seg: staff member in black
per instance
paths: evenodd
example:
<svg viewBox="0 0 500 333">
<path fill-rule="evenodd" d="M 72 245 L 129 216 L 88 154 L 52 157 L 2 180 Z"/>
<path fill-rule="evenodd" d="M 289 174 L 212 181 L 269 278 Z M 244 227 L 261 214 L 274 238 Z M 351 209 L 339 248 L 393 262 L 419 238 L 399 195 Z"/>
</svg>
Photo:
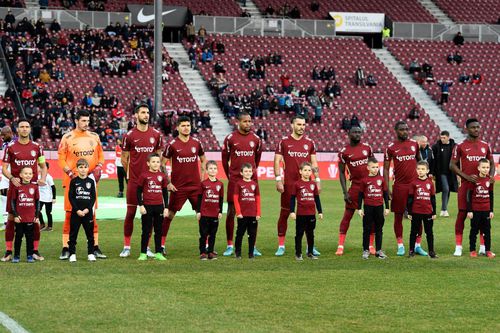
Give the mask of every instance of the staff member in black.
<svg viewBox="0 0 500 333">
<path fill-rule="evenodd" d="M 442 206 L 440 214 L 441 217 L 449 217 L 449 214 L 447 210 L 450 194 L 450 192 L 457 192 L 458 188 L 458 183 L 456 175 L 452 172 L 451 172 L 449 167 L 453 149 L 455 145 L 455 141 L 451 139 L 448 131 L 442 131 L 440 134 L 440 138 L 432 147 L 434 159 L 433 163 L 431 165 L 431 173 L 434 177 L 436 182 L 436 193 L 442 193 Z"/>
<path fill-rule="evenodd" d="M 93 208 L 96 201 L 96 190 L 95 181 L 88 177 L 89 163 L 84 159 L 79 159 L 76 164 L 78 173 L 78 177 L 73 178 L 70 183 L 68 196 L 72 207 L 70 222 L 70 236 L 68 244 L 70 253 L 69 262 L 76 262 L 76 243 L 80 226 L 83 226 L 87 238 L 88 258 L 89 261 L 97 261 L 94 252 L 94 235 Z"/>
</svg>

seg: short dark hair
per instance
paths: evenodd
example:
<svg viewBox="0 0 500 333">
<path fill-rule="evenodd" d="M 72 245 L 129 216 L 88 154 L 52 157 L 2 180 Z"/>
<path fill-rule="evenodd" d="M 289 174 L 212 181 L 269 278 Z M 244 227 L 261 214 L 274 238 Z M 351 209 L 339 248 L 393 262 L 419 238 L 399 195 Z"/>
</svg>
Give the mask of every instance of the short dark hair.
<svg viewBox="0 0 500 333">
<path fill-rule="evenodd" d="M 86 110 L 81 110 L 76 113 L 75 119 L 78 120 L 83 117 L 90 117 L 90 113 Z"/>
<path fill-rule="evenodd" d="M 26 122 L 30 124 L 31 127 L 31 125 L 30 121 L 26 118 L 21 118 L 19 119 L 18 120 L 18 125 L 22 122 Z"/>
<path fill-rule="evenodd" d="M 299 167 L 300 171 L 301 170 L 305 167 L 308 166 L 312 168 L 312 164 L 310 162 L 304 161 L 306 162 L 301 163 Z"/>
<path fill-rule="evenodd" d="M 191 123 L 191 119 L 187 116 L 181 116 L 178 118 L 177 125 L 179 125 L 183 122 L 187 122 Z"/>
<path fill-rule="evenodd" d="M 152 159 L 150 158 L 157 157 L 161 159 L 159 154 L 157 153 L 152 153 L 148 155 L 147 160 L 148 162 Z"/>
<path fill-rule="evenodd" d="M 478 161 L 479 163 L 477 164 L 486 163 L 490 164 L 490 161 L 486 158 L 482 158 Z"/>
<path fill-rule="evenodd" d="M 149 111 L 149 106 L 145 103 L 142 102 L 138 104 L 134 109 L 134 114 L 138 113 L 141 108 L 147 108 Z"/>
<path fill-rule="evenodd" d="M 449 138 L 450 134 L 449 131 L 444 130 L 442 131 L 441 131 L 440 135 L 444 136 L 448 136 Z"/>
<path fill-rule="evenodd" d="M 249 163 L 243 163 L 240 169 L 240 171 L 243 171 L 243 169 L 248 168 L 253 170 L 253 168 L 251 164 Z"/>
<path fill-rule="evenodd" d="M 422 165 L 427 167 L 428 170 L 429 168 L 429 164 L 428 162 L 424 160 L 421 160 L 417 162 L 417 166 Z"/>
<path fill-rule="evenodd" d="M 210 165 L 215 165 L 217 168 L 217 162 L 213 160 L 209 160 L 208 162 L 207 160 L 206 167 L 208 167 Z"/>
<path fill-rule="evenodd" d="M 240 112 L 237 116 L 238 121 L 239 121 L 245 116 L 250 116 L 250 114 L 248 112 L 244 111 Z"/>
<path fill-rule="evenodd" d="M 466 120 L 466 127 L 469 127 L 470 124 L 476 122 L 480 123 L 479 122 L 477 118 L 470 118 Z"/>
<path fill-rule="evenodd" d="M 401 121 L 396 122 L 395 126 L 394 127 L 395 131 L 396 130 L 400 127 L 399 126 L 403 125 L 407 125 L 407 124 L 406 122 L 401 120 Z"/>
<path fill-rule="evenodd" d="M 77 168 L 78 167 L 82 165 L 88 167 L 89 167 L 89 162 L 85 159 L 82 158 L 78 160 L 76 164 Z"/>
<path fill-rule="evenodd" d="M 305 120 L 305 118 L 301 115 L 294 115 L 291 119 L 291 123 L 295 123 L 293 122 L 297 119 Z"/>
<path fill-rule="evenodd" d="M 378 165 L 378 161 L 375 157 L 371 156 L 373 157 L 369 157 L 367 160 L 368 165 L 370 163 L 374 163 Z"/>
</svg>

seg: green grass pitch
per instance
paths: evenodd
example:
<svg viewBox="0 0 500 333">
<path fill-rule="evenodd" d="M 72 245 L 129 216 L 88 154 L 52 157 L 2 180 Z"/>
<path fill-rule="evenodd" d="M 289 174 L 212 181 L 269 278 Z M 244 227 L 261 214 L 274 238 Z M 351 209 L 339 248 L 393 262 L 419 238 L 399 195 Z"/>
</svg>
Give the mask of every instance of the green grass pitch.
<svg viewBox="0 0 500 333">
<path fill-rule="evenodd" d="M 361 260 L 361 220 L 356 214 L 347 235 L 345 256 L 335 257 L 339 224 L 343 211 L 343 203 L 339 181 L 323 182 L 322 200 L 325 218 L 316 228 L 316 245 L 322 253 L 320 260 L 296 262 L 293 256 L 294 222 L 289 222 L 286 256 L 278 258 L 273 255 L 276 249 L 276 222 L 279 211 L 279 196 L 274 187 L 274 182 L 265 181 L 261 183 L 263 217 L 259 225 L 257 245 L 264 255 L 254 261 L 220 257 L 218 261 L 200 262 L 197 251 L 198 231 L 194 216 L 175 218 L 167 240 L 168 258 L 166 262 L 137 262 L 140 233 L 140 221 L 136 219 L 132 243 L 132 257 L 124 259 L 117 257 L 122 247 L 122 220 L 99 220 L 101 248 L 110 258 L 93 263 L 86 262 L 84 233 L 80 232 L 78 251 L 79 260 L 75 265 L 58 259 L 61 246 L 61 223 L 56 223 L 54 232 L 42 234 L 40 250 L 47 260 L 33 264 L 1 263 L 0 273 L 3 289 L 0 295 L 0 310 L 31 332 L 393 332 L 499 332 L 500 286 L 498 259 L 454 257 L 454 219 L 456 212 L 456 195 L 451 196 L 450 218 L 439 218 L 435 223 L 436 252 L 440 255 L 439 259 L 397 257 L 391 216 L 387 219 L 384 231 L 384 248 L 389 257 L 385 262 L 371 257 L 368 261 Z M 103 180 L 99 195 L 116 195 L 116 181 Z M 215 247 L 221 255 L 225 248 L 225 230 L 223 217 Z M 500 251 L 500 232 L 494 218 L 492 248 Z M 409 236 L 409 222 L 404 220 L 405 243 Z M 465 251 L 468 244 L 466 227 L 464 241 Z"/>
</svg>

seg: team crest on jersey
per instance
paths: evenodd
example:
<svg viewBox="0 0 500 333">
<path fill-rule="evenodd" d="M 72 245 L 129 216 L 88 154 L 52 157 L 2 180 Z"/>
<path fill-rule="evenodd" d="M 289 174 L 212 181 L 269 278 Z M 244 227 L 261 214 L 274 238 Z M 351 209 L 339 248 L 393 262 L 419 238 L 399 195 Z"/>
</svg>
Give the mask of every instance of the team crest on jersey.
<svg viewBox="0 0 500 333">
<path fill-rule="evenodd" d="M 249 144 L 252 149 L 255 145 L 256 144 L 252 141 L 251 140 Z"/>
<path fill-rule="evenodd" d="M 91 183 L 86 183 L 86 188 L 89 189 L 91 188 Z"/>
<path fill-rule="evenodd" d="M 368 151 L 367 150 L 363 150 L 362 153 L 364 156 L 368 156 Z"/>
<path fill-rule="evenodd" d="M 376 180 L 378 181 L 376 182 L 378 186 L 381 186 L 382 184 L 382 180 L 378 179 L 380 180 Z"/>
<path fill-rule="evenodd" d="M 191 148 L 192 153 L 196 153 L 196 148 L 194 147 Z"/>
<path fill-rule="evenodd" d="M 253 191 L 255 191 L 255 185 L 251 185 L 252 192 Z"/>
<path fill-rule="evenodd" d="M 89 144 L 91 148 L 92 147 L 93 148 L 95 144 L 96 143 L 92 140 L 89 140 Z"/>
<path fill-rule="evenodd" d="M 29 191 L 30 195 L 33 195 L 35 191 L 33 188 L 30 188 Z"/>
<path fill-rule="evenodd" d="M 153 137 L 149 137 L 151 138 L 149 140 L 151 144 L 154 144 L 155 141 Z"/>
<path fill-rule="evenodd" d="M 303 146 L 305 150 L 308 150 L 309 148 L 307 144 L 306 144 Z"/>
<path fill-rule="evenodd" d="M 313 190 L 314 190 L 315 186 L 314 184 L 310 184 L 310 189 Z"/>
<path fill-rule="evenodd" d="M 484 155 L 486 153 L 486 149 L 483 147 L 482 146 L 481 151 Z"/>
<path fill-rule="evenodd" d="M 220 191 L 221 187 L 220 185 L 217 185 L 216 188 L 217 191 Z"/>
<path fill-rule="evenodd" d="M 157 176 L 158 181 L 161 182 L 162 182 L 163 178 L 160 174 L 159 176 Z"/>
<path fill-rule="evenodd" d="M 490 182 L 488 181 L 485 183 L 486 187 L 490 187 Z"/>
<path fill-rule="evenodd" d="M 34 157 L 36 156 L 36 151 L 34 150 L 31 151 L 31 156 Z"/>
<path fill-rule="evenodd" d="M 415 147 L 413 146 L 411 146 L 411 149 L 414 153 L 415 151 Z"/>
<path fill-rule="evenodd" d="M 428 190 L 430 190 L 431 186 L 430 184 L 426 184 L 427 191 Z"/>
</svg>

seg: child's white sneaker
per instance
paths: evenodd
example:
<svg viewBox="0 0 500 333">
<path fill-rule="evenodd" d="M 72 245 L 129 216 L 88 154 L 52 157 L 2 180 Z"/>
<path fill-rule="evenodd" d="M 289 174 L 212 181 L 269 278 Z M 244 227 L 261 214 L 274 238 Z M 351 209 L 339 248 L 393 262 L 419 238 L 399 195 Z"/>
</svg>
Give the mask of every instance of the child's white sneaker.
<svg viewBox="0 0 500 333">
<path fill-rule="evenodd" d="M 77 261 L 76 254 L 71 254 L 69 258 L 69 262 L 75 262 Z"/>
<path fill-rule="evenodd" d="M 97 261 L 96 260 L 96 258 L 94 254 L 88 254 L 88 261 L 93 262 Z"/>
</svg>

